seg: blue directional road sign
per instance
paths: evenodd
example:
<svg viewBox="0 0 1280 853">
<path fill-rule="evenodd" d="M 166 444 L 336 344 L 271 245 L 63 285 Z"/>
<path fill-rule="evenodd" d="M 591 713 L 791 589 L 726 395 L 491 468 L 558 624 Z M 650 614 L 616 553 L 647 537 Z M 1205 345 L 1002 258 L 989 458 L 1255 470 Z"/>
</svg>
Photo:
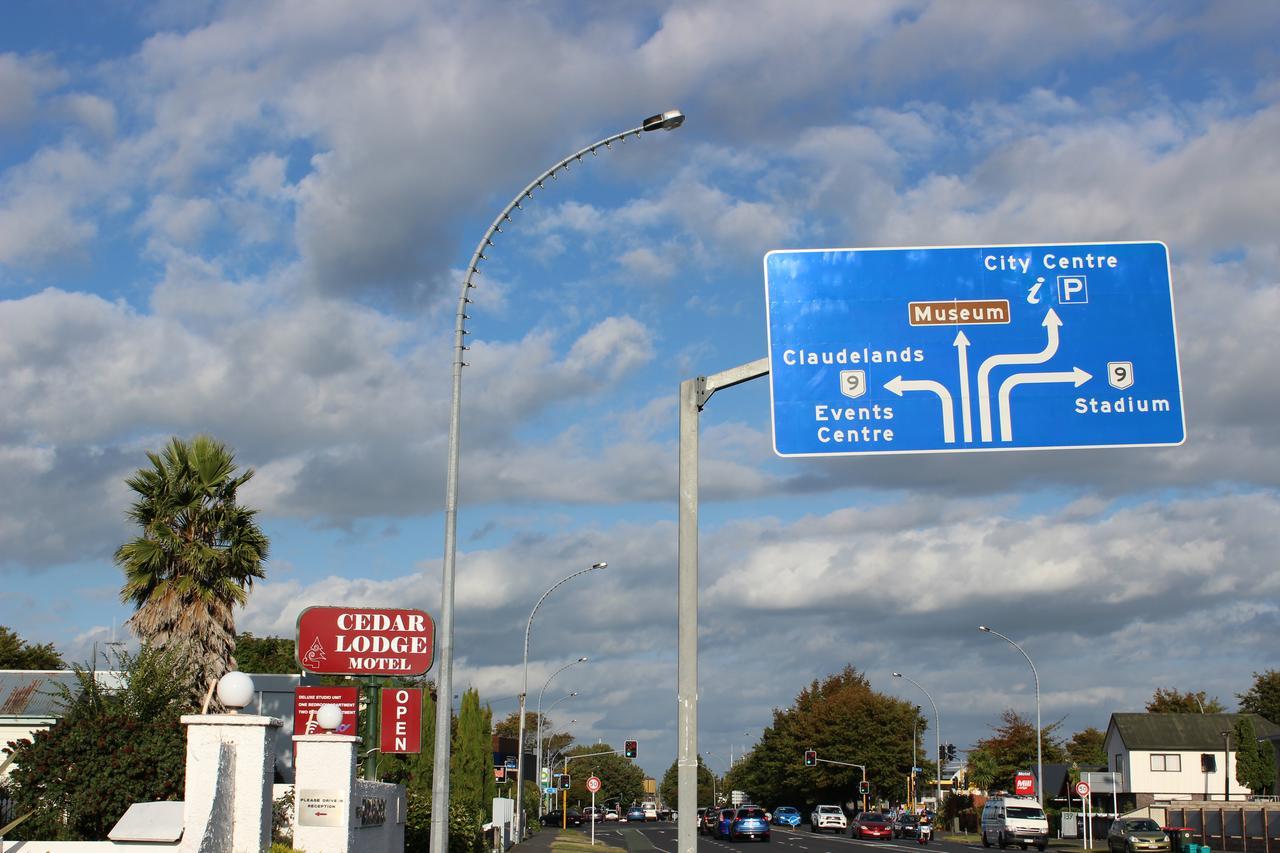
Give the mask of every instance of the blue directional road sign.
<svg viewBox="0 0 1280 853">
<path fill-rule="evenodd" d="M 1171 445 L 1184 442 L 1185 429 L 1167 247 L 1159 242 L 772 251 L 765 258 L 774 449 L 781 456 L 797 456 Z"/>
</svg>

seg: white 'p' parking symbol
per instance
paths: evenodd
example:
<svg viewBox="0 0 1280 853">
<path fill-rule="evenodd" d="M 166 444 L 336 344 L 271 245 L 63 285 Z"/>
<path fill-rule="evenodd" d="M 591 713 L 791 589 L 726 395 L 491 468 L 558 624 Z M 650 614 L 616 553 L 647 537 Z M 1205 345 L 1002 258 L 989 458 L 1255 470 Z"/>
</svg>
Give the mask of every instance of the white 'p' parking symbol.
<svg viewBox="0 0 1280 853">
<path fill-rule="evenodd" d="M 1084 275 L 1058 275 L 1057 280 L 1058 300 L 1059 304 L 1088 304 L 1087 279 Z"/>
</svg>

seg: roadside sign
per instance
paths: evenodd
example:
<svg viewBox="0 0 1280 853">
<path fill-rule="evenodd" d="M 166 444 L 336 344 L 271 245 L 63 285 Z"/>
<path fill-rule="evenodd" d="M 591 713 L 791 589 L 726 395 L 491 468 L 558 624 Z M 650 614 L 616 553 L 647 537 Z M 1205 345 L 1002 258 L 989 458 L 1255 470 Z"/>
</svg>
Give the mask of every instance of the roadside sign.
<svg viewBox="0 0 1280 853">
<path fill-rule="evenodd" d="M 1015 772 L 1014 783 L 1015 795 L 1029 797 L 1035 795 L 1035 778 L 1031 772 Z"/>
<path fill-rule="evenodd" d="M 1089 795 L 1090 787 L 1088 783 L 1084 781 L 1080 781 L 1075 784 L 1074 789 L 1077 795 L 1083 798 Z"/>
<path fill-rule="evenodd" d="M 316 716 L 321 706 L 331 704 L 338 706 L 342 712 L 342 721 L 332 733 L 342 735 L 355 735 L 357 730 L 357 710 L 359 691 L 357 687 L 298 686 L 295 690 L 294 717 L 294 735 L 318 734 L 323 733 L 318 724 Z"/>
<path fill-rule="evenodd" d="M 299 664 L 307 671 L 319 674 L 354 675 L 422 675 L 431 668 L 434 648 L 434 625 L 429 615 L 419 610 L 354 608 L 321 606 L 305 608 L 298 617 L 296 653 Z"/>
<path fill-rule="evenodd" d="M 1185 428 L 1167 246 L 1156 242 L 771 251 L 764 257 L 774 449 L 782 457 L 1174 445 L 1184 442 Z"/>
<path fill-rule="evenodd" d="M 420 753 L 422 749 L 422 690 L 418 688 L 383 688 L 381 692 L 380 711 L 380 750 L 383 754 L 394 753 Z"/>
<path fill-rule="evenodd" d="M 586 784 L 587 790 L 593 794 L 599 791 L 601 786 L 601 782 L 599 778 L 594 776 L 592 776 L 587 779 Z"/>
</svg>

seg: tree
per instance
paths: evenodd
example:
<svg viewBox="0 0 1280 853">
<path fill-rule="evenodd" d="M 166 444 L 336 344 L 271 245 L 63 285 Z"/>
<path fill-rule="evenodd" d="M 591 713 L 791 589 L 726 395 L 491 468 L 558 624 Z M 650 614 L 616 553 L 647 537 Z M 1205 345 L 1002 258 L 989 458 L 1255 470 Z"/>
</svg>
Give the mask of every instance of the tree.
<svg viewBox="0 0 1280 853">
<path fill-rule="evenodd" d="M 873 691 L 865 676 L 849 665 L 841 671 L 803 689 L 788 709 L 775 709 L 772 725 L 766 728 L 754 749 L 726 775 L 726 787 L 741 788 L 762 802 L 853 802 L 862 773 L 858 769 L 821 763 L 816 767 L 804 767 L 803 751 L 814 748 L 822 758 L 865 765 L 873 796 L 905 800 L 906 778 L 912 763 L 912 731 L 924 732 L 928 724 L 913 703 Z"/>
<path fill-rule="evenodd" d="M 992 785 L 997 788 L 1013 788 L 1014 776 L 1017 771 L 1030 769 L 1036 766 L 1037 757 L 1035 725 L 1010 708 L 1001 714 L 1001 724 L 992 726 L 993 735 L 977 742 L 976 747 L 988 753 L 995 762 L 996 768 Z M 1064 749 L 1054 736 L 1058 723 L 1041 726 L 1042 739 L 1041 750 L 1043 761 L 1049 763 L 1062 761 L 1066 756 Z"/>
<path fill-rule="evenodd" d="M 1089 727 L 1074 734 L 1065 747 L 1068 759 L 1075 764 L 1089 766 L 1107 766 L 1107 760 L 1105 749 L 1105 734 L 1095 727 Z"/>
<path fill-rule="evenodd" d="M 1216 697 L 1208 698 L 1205 691 L 1193 691 L 1182 692 L 1174 688 L 1157 688 L 1146 706 L 1147 713 L 1223 713 L 1225 709 Z"/>
<path fill-rule="evenodd" d="M 1247 715 L 1239 715 L 1234 725 L 1232 737 L 1236 744 L 1236 765 L 1235 776 L 1238 783 L 1252 792 L 1260 793 L 1274 782 L 1275 774 L 1274 755 L 1266 764 L 1258 742 L 1252 719 Z"/>
<path fill-rule="evenodd" d="M 983 791 L 990 790 L 999 773 L 999 766 L 997 760 L 988 750 L 981 748 L 970 750 L 967 759 L 967 777 L 970 784 Z"/>
<path fill-rule="evenodd" d="M 452 751 L 450 785 L 451 802 L 463 803 L 478 811 L 484 810 L 484 800 L 486 776 L 492 776 L 492 753 L 489 730 L 484 714 L 480 707 L 478 691 L 470 687 L 463 693 L 458 718 L 458 723 Z"/>
<path fill-rule="evenodd" d="M 436 709 L 433 691 L 425 686 L 422 692 L 421 715 L 422 752 L 408 756 L 406 788 L 424 799 L 429 812 L 432 795 L 434 764 L 435 730 L 435 717 Z"/>
<path fill-rule="evenodd" d="M 152 467 L 140 469 L 125 482 L 137 496 L 127 516 L 141 527 L 141 534 L 116 550 L 115 561 L 126 573 L 120 598 L 136 606 L 129 624 L 145 645 L 176 650 L 193 664 L 192 696 L 198 703 L 210 684 L 235 665 L 234 607 L 245 604 L 253 580 L 263 578 L 269 542 L 255 521 L 256 512 L 237 503 L 237 491 L 254 475 L 252 468 L 238 473 L 231 450 L 208 436 L 196 436 L 189 444 L 174 436 L 159 454 L 147 452 Z"/>
<path fill-rule="evenodd" d="M 75 667 L 76 690 L 61 690 L 62 717 L 49 729 L 35 732 L 31 740 L 12 744 L 16 765 L 12 773 L 15 814 L 36 813 L 14 833 L 28 839 L 101 841 L 133 802 L 180 799 L 183 794 L 185 762 L 185 734 L 178 718 L 187 708 L 189 682 L 182 659 L 174 652 L 144 647 L 135 658 L 123 653 L 116 655 L 116 667 L 124 673 L 124 687 L 108 690 L 98 682 L 93 671 Z"/>
<path fill-rule="evenodd" d="M 25 641 L 8 627 L 0 626 L 0 669 L 29 670 L 64 670 L 66 666 L 53 644 L 33 645 Z"/>
<path fill-rule="evenodd" d="M 295 657 L 295 640 L 286 638 L 274 637 L 256 637 L 248 632 L 237 635 L 234 648 L 237 668 L 245 673 L 264 674 L 294 674 L 299 673 L 300 667 Z"/>
<path fill-rule="evenodd" d="M 697 755 L 697 795 L 696 802 L 701 806 L 714 806 L 713 797 L 715 786 L 715 777 L 711 770 L 704 765 L 701 755 Z M 667 807 L 676 808 L 678 799 L 678 761 L 674 761 L 663 775 L 658 789 L 661 800 Z"/>
<path fill-rule="evenodd" d="M 1245 693 L 1237 694 L 1242 712 L 1258 714 L 1268 721 L 1280 724 L 1280 670 L 1273 669 L 1260 673 L 1254 672 L 1254 683 Z"/>
</svg>

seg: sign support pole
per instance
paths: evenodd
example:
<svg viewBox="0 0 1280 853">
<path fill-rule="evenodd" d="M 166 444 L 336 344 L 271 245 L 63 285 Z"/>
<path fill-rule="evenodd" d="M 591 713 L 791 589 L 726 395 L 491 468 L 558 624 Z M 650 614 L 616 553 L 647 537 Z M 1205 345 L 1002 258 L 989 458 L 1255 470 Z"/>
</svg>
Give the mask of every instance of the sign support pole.
<svg viewBox="0 0 1280 853">
<path fill-rule="evenodd" d="M 766 357 L 712 375 L 681 381 L 679 398 L 679 425 L 678 632 L 677 814 L 677 853 L 697 853 L 697 712 L 698 488 L 699 414 L 715 391 L 768 375 L 770 360 Z"/>
<path fill-rule="evenodd" d="M 367 691 L 365 731 L 364 746 L 366 751 L 364 759 L 363 773 L 366 780 L 376 781 L 376 759 L 374 747 L 378 745 L 378 679 L 373 676 L 365 678 Z"/>
<path fill-rule="evenodd" d="M 592 809 L 591 828 L 591 845 L 595 846 L 595 830 L 597 818 L 596 807 L 596 793 L 593 787 L 591 794 L 591 805 Z"/>
</svg>

